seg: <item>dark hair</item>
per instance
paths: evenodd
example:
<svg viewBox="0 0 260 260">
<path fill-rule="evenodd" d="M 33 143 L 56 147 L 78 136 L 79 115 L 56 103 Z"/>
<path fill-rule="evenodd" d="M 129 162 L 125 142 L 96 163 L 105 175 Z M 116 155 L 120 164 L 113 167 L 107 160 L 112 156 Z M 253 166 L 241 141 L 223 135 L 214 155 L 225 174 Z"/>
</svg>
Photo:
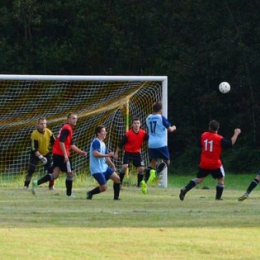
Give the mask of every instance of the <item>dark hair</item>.
<svg viewBox="0 0 260 260">
<path fill-rule="evenodd" d="M 97 137 L 98 133 L 100 133 L 103 128 L 107 128 L 103 125 L 100 125 L 96 127 L 95 130 L 95 134 Z"/>
<path fill-rule="evenodd" d="M 213 131 L 217 131 L 218 130 L 220 126 L 218 121 L 214 120 L 211 120 L 209 123 L 209 130 Z"/>
<path fill-rule="evenodd" d="M 67 115 L 67 119 L 68 119 L 72 116 L 70 115 L 76 115 L 76 114 L 71 112 Z"/>
<path fill-rule="evenodd" d="M 135 121 L 140 121 L 141 122 L 140 118 L 138 117 L 134 117 L 132 121 L 132 123 Z"/>
<path fill-rule="evenodd" d="M 155 113 L 160 111 L 161 109 L 162 111 L 162 103 L 161 102 L 157 102 L 153 104 L 153 112 L 155 112 Z"/>
</svg>

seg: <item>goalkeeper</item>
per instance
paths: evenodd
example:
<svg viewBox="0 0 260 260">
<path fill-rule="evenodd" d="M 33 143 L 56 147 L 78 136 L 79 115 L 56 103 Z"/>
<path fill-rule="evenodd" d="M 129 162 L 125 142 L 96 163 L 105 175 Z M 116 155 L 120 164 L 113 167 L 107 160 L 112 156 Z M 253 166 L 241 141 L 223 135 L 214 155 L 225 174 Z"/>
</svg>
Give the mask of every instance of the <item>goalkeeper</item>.
<svg viewBox="0 0 260 260">
<path fill-rule="evenodd" d="M 132 162 L 134 167 L 136 167 L 138 171 L 137 178 L 137 186 L 140 187 L 140 184 L 143 179 L 144 166 L 144 162 L 142 158 L 141 149 L 144 141 L 148 141 L 148 135 L 145 131 L 141 129 L 141 122 L 139 118 L 134 118 L 132 124 L 132 128 L 128 131 L 125 133 L 117 147 L 114 158 L 118 160 L 118 155 L 119 151 L 123 149 L 124 146 L 124 152 L 122 169 L 120 172 L 120 180 L 121 184 L 123 184 L 123 180 L 125 176 L 126 169 L 129 167 L 129 163 Z"/>
<path fill-rule="evenodd" d="M 39 161 L 42 163 L 46 171 L 50 174 L 53 172 L 52 161 L 52 156 L 50 150 L 54 143 L 55 139 L 55 138 L 51 130 L 47 128 L 47 119 L 42 117 L 38 119 L 38 122 L 37 127 L 31 134 L 31 152 L 29 164 L 29 168 L 25 179 L 24 186 L 23 190 L 28 190 L 29 185 L 31 181 L 32 176 L 36 170 L 36 167 Z M 53 180 L 49 182 L 49 189 L 51 190 L 55 189 L 54 186 L 54 182 Z"/>
</svg>

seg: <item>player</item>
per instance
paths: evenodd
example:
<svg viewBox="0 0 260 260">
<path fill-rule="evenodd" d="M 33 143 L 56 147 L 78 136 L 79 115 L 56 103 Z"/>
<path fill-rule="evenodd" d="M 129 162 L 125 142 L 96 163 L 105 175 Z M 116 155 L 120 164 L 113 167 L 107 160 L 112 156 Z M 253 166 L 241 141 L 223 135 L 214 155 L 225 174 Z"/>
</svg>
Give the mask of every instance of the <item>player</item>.
<svg viewBox="0 0 260 260">
<path fill-rule="evenodd" d="M 120 177 L 115 173 L 116 169 L 114 164 L 109 157 L 114 157 L 114 152 L 108 152 L 106 146 L 104 142 L 107 133 L 104 125 L 100 125 L 95 128 L 95 132 L 96 138 L 92 142 L 90 149 L 90 171 L 92 175 L 98 183 L 100 185 L 87 193 L 87 199 L 90 200 L 92 199 L 93 195 L 98 194 L 107 190 L 107 182 L 110 178 L 114 182 L 113 186 L 114 192 L 114 200 L 119 200 L 120 186 Z"/>
<path fill-rule="evenodd" d="M 200 162 L 199 166 L 199 170 L 197 174 L 197 178 L 194 179 L 189 182 L 188 185 L 181 189 L 179 196 L 180 200 L 184 200 L 186 193 L 200 183 L 203 182 L 204 178 L 211 174 L 214 179 L 217 179 L 216 193 L 215 200 L 221 200 L 222 195 L 224 188 L 224 180 L 225 174 L 223 166 L 220 158 L 223 148 L 230 148 L 234 145 L 236 141 L 238 136 L 242 131 L 238 128 L 234 130 L 234 133 L 231 139 L 226 139 L 222 136 L 218 134 L 218 132 L 220 125 L 216 120 L 209 121 L 209 131 L 205 132 L 201 135 L 200 142 L 202 149 Z"/>
<path fill-rule="evenodd" d="M 149 115 L 146 119 L 146 124 L 148 128 L 149 136 L 148 144 L 149 156 L 150 163 L 148 168 L 146 170 L 145 175 L 145 179 L 141 183 L 141 189 L 143 193 L 147 193 L 147 182 L 153 181 L 156 177 L 156 173 L 159 174 L 168 166 L 170 165 L 170 157 L 168 148 L 167 143 L 167 132 L 172 132 L 176 130 L 176 125 L 171 126 L 171 123 L 167 120 L 165 116 L 162 115 L 162 102 L 157 102 L 153 104 L 153 113 Z M 158 166 L 157 164 L 158 160 L 162 160 Z"/>
<path fill-rule="evenodd" d="M 122 138 L 116 150 L 114 158 L 118 160 L 118 152 L 122 150 L 124 146 L 124 150 L 123 161 L 122 169 L 119 175 L 121 184 L 123 184 L 123 181 L 125 174 L 126 169 L 129 167 L 129 163 L 132 162 L 134 167 L 137 167 L 138 172 L 137 179 L 137 186 L 140 187 L 140 184 L 143 179 L 144 166 L 144 162 L 142 158 L 141 150 L 143 142 L 148 140 L 148 135 L 145 131 L 140 128 L 141 126 L 141 122 L 139 118 L 134 118 L 132 124 L 132 128 L 128 131 L 125 134 Z"/>
<path fill-rule="evenodd" d="M 257 175 L 254 180 L 252 180 L 245 193 L 245 194 L 238 198 L 238 201 L 243 201 L 249 197 L 249 195 L 252 191 L 259 183 L 260 179 L 260 170 L 259 170 Z"/>
<path fill-rule="evenodd" d="M 31 134 L 31 152 L 29 164 L 29 168 L 27 174 L 25 178 L 23 190 L 28 190 L 29 185 L 33 174 L 34 174 L 37 165 L 39 161 L 42 162 L 43 165 L 48 174 L 52 174 L 53 170 L 52 163 L 52 158 L 50 149 L 53 145 L 55 140 L 55 137 L 50 129 L 47 128 L 47 122 L 46 118 L 42 117 L 38 119 L 37 123 L 37 127 Z M 54 185 L 54 181 L 53 180 L 49 182 L 49 187 L 50 191 L 55 189 Z"/>
<path fill-rule="evenodd" d="M 70 156 L 70 149 L 81 155 L 86 156 L 87 152 L 83 151 L 73 144 L 73 130 L 75 127 L 78 119 L 76 114 L 70 113 L 67 117 L 67 123 L 63 125 L 55 141 L 52 152 L 53 154 L 53 174 L 48 174 L 43 177 L 39 180 L 33 180 L 33 185 L 32 192 L 35 196 L 36 192 L 36 188 L 43 183 L 59 178 L 60 172 L 66 172 L 67 176 L 65 184 L 66 184 L 66 193 L 68 197 L 76 197 L 72 192 L 72 186 L 74 174 L 73 170 L 72 163 Z"/>
</svg>

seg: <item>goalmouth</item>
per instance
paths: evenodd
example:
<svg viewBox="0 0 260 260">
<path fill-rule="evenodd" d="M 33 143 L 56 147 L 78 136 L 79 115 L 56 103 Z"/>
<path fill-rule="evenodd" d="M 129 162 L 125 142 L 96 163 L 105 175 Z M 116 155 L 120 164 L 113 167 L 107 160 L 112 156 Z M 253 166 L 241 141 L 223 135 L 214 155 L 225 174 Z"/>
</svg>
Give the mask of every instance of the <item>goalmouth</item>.
<svg viewBox="0 0 260 260">
<path fill-rule="evenodd" d="M 30 149 L 30 134 L 36 127 L 38 117 L 46 117 L 48 123 L 47 127 L 51 129 L 56 136 L 60 128 L 65 122 L 67 114 L 70 112 L 76 113 L 79 119 L 74 134 L 75 144 L 82 149 L 88 151 L 91 142 L 94 137 L 94 128 L 100 124 L 104 124 L 108 131 L 108 135 L 106 143 L 109 150 L 115 151 L 116 147 L 126 130 L 133 117 L 139 117 L 142 123 L 142 127 L 146 130 L 145 121 L 146 117 L 152 112 L 152 104 L 157 101 L 161 100 L 163 104 L 163 113 L 167 118 L 168 114 L 168 80 L 167 76 L 79 76 L 57 75 L 0 75 L 0 106 L 1 120 L 0 124 L 1 134 L 0 140 L 1 144 L 0 155 L 0 171 L 1 181 L 10 179 L 18 175 L 25 174 L 28 168 Z M 88 164 L 88 159 L 76 156 L 73 160 L 76 173 L 89 173 Z M 145 166 L 149 164 L 147 145 L 146 143 L 142 150 Z M 163 176 L 160 185 L 165 188 L 167 187 L 167 169 L 163 171 Z M 119 160 L 115 162 L 118 170 L 121 168 L 121 155 Z M 38 166 L 37 170 L 41 173 L 43 167 Z M 128 103 L 129 111 L 126 107 Z"/>
</svg>

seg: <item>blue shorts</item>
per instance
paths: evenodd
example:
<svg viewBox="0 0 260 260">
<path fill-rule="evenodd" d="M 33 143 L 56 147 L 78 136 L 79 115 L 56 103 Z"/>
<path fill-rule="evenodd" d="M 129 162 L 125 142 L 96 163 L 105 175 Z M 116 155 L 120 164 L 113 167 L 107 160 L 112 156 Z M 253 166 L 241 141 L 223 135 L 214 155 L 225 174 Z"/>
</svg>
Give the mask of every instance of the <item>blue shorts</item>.
<svg viewBox="0 0 260 260">
<path fill-rule="evenodd" d="M 99 184 L 101 186 L 107 183 L 107 182 L 110 178 L 110 177 L 114 172 L 114 170 L 112 168 L 108 167 L 106 171 L 107 172 L 101 173 L 96 173 L 92 174 L 95 179 Z"/>
<path fill-rule="evenodd" d="M 165 147 L 157 148 L 149 148 L 149 156 L 150 162 L 152 159 L 156 160 L 161 159 L 165 161 L 169 161 L 170 159 L 169 151 L 167 146 L 163 146 Z"/>
</svg>

